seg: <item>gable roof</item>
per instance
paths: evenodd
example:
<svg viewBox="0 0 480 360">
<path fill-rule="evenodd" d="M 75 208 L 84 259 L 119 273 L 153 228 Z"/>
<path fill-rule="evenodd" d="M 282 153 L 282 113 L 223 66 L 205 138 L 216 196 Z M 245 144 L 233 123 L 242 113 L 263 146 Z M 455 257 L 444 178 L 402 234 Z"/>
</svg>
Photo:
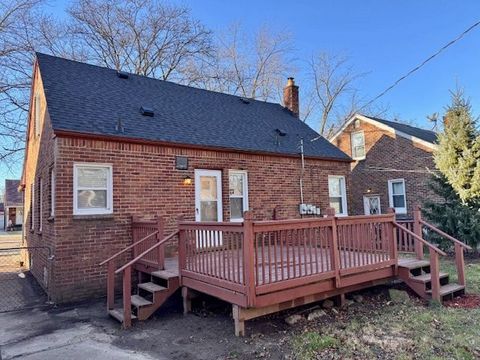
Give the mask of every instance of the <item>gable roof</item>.
<svg viewBox="0 0 480 360">
<path fill-rule="evenodd" d="M 359 114 L 356 114 L 340 128 L 330 140 L 331 142 L 346 129 L 353 121 L 357 119 L 365 121 L 397 135 L 411 140 L 419 142 L 428 147 L 434 149 L 437 145 L 437 135 L 435 131 L 428 130 L 402 123 Z"/>
<path fill-rule="evenodd" d="M 240 97 L 181 85 L 174 83 L 131 74 L 125 79 L 118 77 L 115 70 L 37 53 L 37 60 L 45 91 L 48 109 L 54 132 L 70 132 L 122 138 L 172 143 L 185 146 L 189 145 L 243 151 L 292 155 L 299 155 L 300 137 L 305 139 L 304 151 L 306 156 L 349 161 L 349 157 L 323 137 L 313 142 L 307 140 L 318 137 L 317 133 L 281 105 L 255 100 L 242 101 Z M 141 106 L 152 108 L 154 117 L 143 116 L 140 111 Z M 287 133 L 280 137 L 279 132 Z"/>
<path fill-rule="evenodd" d="M 22 193 L 18 191 L 20 184 L 20 180 L 16 180 L 6 179 L 5 182 L 5 188 L 4 205 L 5 207 L 9 207 L 22 206 L 23 202 Z"/>
</svg>

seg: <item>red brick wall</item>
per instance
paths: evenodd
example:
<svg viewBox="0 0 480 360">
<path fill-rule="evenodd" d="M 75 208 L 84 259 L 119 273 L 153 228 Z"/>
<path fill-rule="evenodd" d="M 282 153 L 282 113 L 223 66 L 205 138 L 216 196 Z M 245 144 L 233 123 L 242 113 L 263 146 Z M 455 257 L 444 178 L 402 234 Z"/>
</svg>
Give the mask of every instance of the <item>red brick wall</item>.
<svg viewBox="0 0 480 360">
<path fill-rule="evenodd" d="M 400 136 L 396 136 L 390 132 L 360 120 L 360 127 L 355 128 L 353 123 L 348 126 L 343 133 L 336 138 L 334 142 L 340 149 L 351 156 L 351 133 L 356 131 L 363 130 L 365 135 L 366 159 L 353 162 L 352 167 L 349 208 L 350 214 L 355 215 L 364 214 L 363 195 L 380 195 L 381 210 L 384 214 L 389 206 L 388 187 L 388 180 L 401 178 L 405 179 L 407 210 L 408 214 L 403 217 L 411 217 L 415 205 L 422 205 L 426 199 L 437 199 L 427 185 L 432 174 L 428 171 L 435 169 L 432 156 L 432 150 L 423 145 Z M 382 172 L 379 168 L 385 169 Z M 367 193 L 368 188 L 371 192 Z"/>
<path fill-rule="evenodd" d="M 131 243 L 130 218 L 132 214 L 149 217 L 159 213 L 167 219 L 167 234 L 174 229 L 178 215 L 193 221 L 195 212 L 194 184 L 187 186 L 183 185 L 183 179 L 187 175 L 194 179 L 194 169 L 214 169 L 222 171 L 223 216 L 225 221 L 229 221 L 228 169 L 244 170 L 248 171 L 248 185 L 249 207 L 256 219 L 271 219 L 275 208 L 277 218 L 299 218 L 298 205 L 300 201 L 299 181 L 300 171 L 300 158 L 293 158 L 145 145 L 107 141 L 57 137 L 55 146 L 57 155 L 55 163 L 57 175 L 55 220 L 44 227 L 43 239 L 54 223 L 55 239 L 55 290 L 52 294 L 55 301 L 60 302 L 84 299 L 93 296 L 103 295 L 105 291 L 106 269 L 98 266 L 100 262 Z M 73 166 L 75 162 L 92 162 L 113 164 L 113 215 L 103 216 L 73 216 Z M 328 175 L 345 175 L 349 184 L 350 163 L 346 162 L 325 161 L 306 159 L 304 190 L 305 202 L 320 206 L 324 211 L 328 206 Z M 175 170 L 175 155 L 187 156 L 189 160 L 188 171 Z M 176 252 L 173 244 L 168 249 L 169 253 Z M 46 159 L 38 162 L 50 163 L 49 154 Z M 30 235 L 31 240 L 39 237 Z"/>
<path fill-rule="evenodd" d="M 50 193 L 50 176 L 55 164 L 55 140 L 48 113 L 40 74 L 36 72 L 34 77 L 32 94 L 38 93 L 40 97 L 40 135 L 36 136 L 34 121 L 34 111 L 35 107 L 32 100 L 31 109 L 32 109 L 27 137 L 27 151 L 25 159 L 23 183 L 24 187 L 24 223 L 25 245 L 32 247 L 39 247 L 29 251 L 30 269 L 40 284 L 50 293 L 55 292 L 55 285 L 53 269 L 55 263 L 47 259 L 49 253 L 45 247 L 54 252 L 55 248 L 55 231 L 53 219 L 50 219 L 51 202 Z M 33 210 L 31 206 L 31 187 L 32 183 L 35 188 L 34 194 L 35 198 Z M 36 211 L 32 226 L 32 210 Z M 40 192 L 40 178 L 42 182 L 42 196 Z M 40 199 L 42 199 L 42 205 L 40 208 Z M 42 216 L 39 215 L 42 208 Z"/>
</svg>

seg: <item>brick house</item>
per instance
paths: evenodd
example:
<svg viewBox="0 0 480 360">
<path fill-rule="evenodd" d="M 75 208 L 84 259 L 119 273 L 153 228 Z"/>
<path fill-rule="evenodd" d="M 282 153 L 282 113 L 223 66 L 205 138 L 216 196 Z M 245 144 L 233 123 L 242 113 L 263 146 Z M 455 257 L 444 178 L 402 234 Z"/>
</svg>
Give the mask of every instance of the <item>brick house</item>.
<svg viewBox="0 0 480 360">
<path fill-rule="evenodd" d="M 434 200 L 435 196 L 429 188 L 428 184 L 432 171 L 435 167 L 432 154 L 436 147 L 436 133 L 431 131 L 401 123 L 356 114 L 330 139 L 332 143 L 351 156 L 353 160 L 352 164 L 351 183 L 349 194 L 349 209 L 352 215 L 384 213 L 388 207 L 394 207 L 398 217 L 410 218 L 415 205 L 422 205 L 426 198 Z"/>
<path fill-rule="evenodd" d="M 131 216 L 153 217 L 157 213 L 166 219 L 166 234 L 176 228 L 177 217 L 201 221 L 242 221 L 243 211 L 250 209 L 256 219 L 277 219 L 321 216 L 327 207 L 334 206 L 342 213 L 346 204 L 351 158 L 326 140 L 305 141 L 303 148 L 304 170 L 299 145 L 302 139 L 311 140 L 319 135 L 298 118 L 298 88 L 290 78 L 284 92 L 286 106 L 198 89 L 41 54 L 37 54 L 33 75 L 26 153 L 21 183 L 24 190 L 26 241 L 29 246 L 49 246 L 55 254 L 55 262 L 50 271 L 43 256 L 37 253 L 30 257 L 31 272 L 57 303 L 103 295 L 105 291 L 106 270 L 97 264 L 131 243 Z M 173 244 L 166 253 L 176 253 Z M 302 212 L 307 214 L 300 215 L 299 205 L 303 202 Z"/>
<path fill-rule="evenodd" d="M 14 229 L 18 230 L 22 228 L 23 222 L 23 202 L 22 195 L 19 191 L 20 180 L 5 179 L 5 190 L 3 198 L 4 199 L 3 210 L 4 219 L 3 221 L 4 229 L 8 230 L 12 230 Z M 11 224 L 11 227 L 8 226 Z"/>
</svg>

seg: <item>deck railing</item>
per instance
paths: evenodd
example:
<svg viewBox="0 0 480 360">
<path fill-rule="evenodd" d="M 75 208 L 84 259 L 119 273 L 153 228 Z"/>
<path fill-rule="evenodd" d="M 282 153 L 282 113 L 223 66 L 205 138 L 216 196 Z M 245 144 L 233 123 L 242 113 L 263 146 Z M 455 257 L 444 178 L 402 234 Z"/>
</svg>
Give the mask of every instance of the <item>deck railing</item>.
<svg viewBox="0 0 480 360">
<path fill-rule="evenodd" d="M 307 284 L 312 284 L 321 280 L 332 279 L 337 287 L 341 286 L 342 277 L 354 275 L 361 272 L 392 267 L 397 261 L 396 237 L 394 233 L 394 214 L 370 216 L 337 217 L 329 210 L 329 216 L 322 218 L 266 221 L 253 221 L 251 212 L 245 212 L 243 223 L 225 223 L 179 222 L 179 270 L 184 286 L 194 283 L 198 290 L 213 294 L 222 294 L 222 289 L 230 291 L 223 295 L 234 303 L 244 306 L 254 306 L 257 297 Z"/>
<path fill-rule="evenodd" d="M 403 231 L 402 231 L 396 227 L 395 229 L 397 238 L 398 251 L 404 253 L 415 253 L 415 241 L 414 237 Z M 414 219 L 400 219 L 396 222 L 414 233 Z"/>
</svg>

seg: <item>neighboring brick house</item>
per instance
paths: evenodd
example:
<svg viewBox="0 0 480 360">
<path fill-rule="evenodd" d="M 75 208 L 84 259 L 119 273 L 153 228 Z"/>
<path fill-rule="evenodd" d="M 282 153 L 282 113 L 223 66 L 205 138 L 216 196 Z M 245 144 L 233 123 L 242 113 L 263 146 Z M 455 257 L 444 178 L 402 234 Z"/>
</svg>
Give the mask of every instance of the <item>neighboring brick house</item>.
<svg viewBox="0 0 480 360">
<path fill-rule="evenodd" d="M 29 246 L 48 245 L 55 254 L 55 262 L 49 274 L 45 258 L 36 252 L 31 261 L 31 271 L 56 302 L 77 300 L 105 294 L 106 271 L 99 263 L 131 243 L 131 215 L 150 217 L 158 213 L 166 219 L 166 233 L 173 231 L 179 216 L 192 220 L 227 221 L 242 221 L 243 211 L 250 209 L 257 219 L 298 218 L 301 199 L 315 211 L 335 205 L 339 209 L 346 202 L 351 158 L 323 138 L 304 144 L 305 167 L 303 172 L 300 151 L 300 139 L 315 139 L 318 135 L 298 118 L 298 88 L 290 78 L 285 90 L 286 108 L 281 105 L 198 89 L 41 54 L 37 54 L 34 70 L 26 153 L 22 179 L 26 209 L 26 240 Z M 173 253 L 177 250 L 173 243 L 166 251 Z"/>
<path fill-rule="evenodd" d="M 352 166 L 351 183 L 349 194 L 349 210 L 352 215 L 384 213 L 390 207 L 394 207 L 399 218 L 412 218 L 412 211 L 416 205 L 422 205 L 426 199 L 436 199 L 428 185 L 432 172 L 435 167 L 432 154 L 436 147 L 436 132 L 426 130 L 401 123 L 356 114 L 331 138 L 331 142 L 353 158 Z"/>
<path fill-rule="evenodd" d="M 20 180 L 16 180 L 6 179 L 5 182 L 4 205 L 3 203 L 4 217 L 3 225 L 5 230 L 21 230 L 23 223 L 23 203 L 22 194 L 19 190 L 20 186 Z"/>
</svg>

